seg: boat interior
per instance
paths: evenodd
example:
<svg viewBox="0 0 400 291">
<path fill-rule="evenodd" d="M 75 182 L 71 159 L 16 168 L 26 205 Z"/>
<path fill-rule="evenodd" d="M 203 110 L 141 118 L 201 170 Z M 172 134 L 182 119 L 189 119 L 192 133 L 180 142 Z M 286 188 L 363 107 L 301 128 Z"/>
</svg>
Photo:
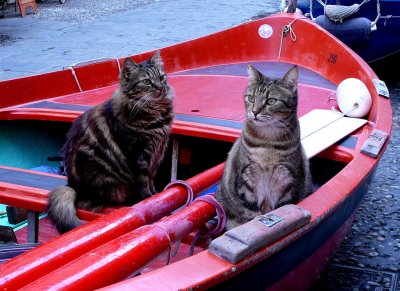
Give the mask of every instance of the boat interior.
<svg viewBox="0 0 400 291">
<path fill-rule="evenodd" d="M 247 82 L 247 63 L 234 63 L 184 71 L 168 74 L 169 81 L 174 89 L 176 97 L 175 108 L 176 116 L 168 151 L 156 177 L 155 187 L 160 191 L 172 180 L 185 180 L 224 162 L 232 144 L 239 134 L 244 118 L 242 95 Z M 46 192 L 66 183 L 61 163 L 58 158 L 66 133 L 74 119 L 86 110 L 108 99 L 117 88 L 116 78 L 120 64 L 113 60 L 106 60 L 91 65 L 114 71 L 112 84 L 99 88 L 85 89 L 91 86 L 76 79 L 75 86 L 86 90 L 40 100 L 14 104 L 0 109 L 0 126 L 2 134 L 0 143 L 2 147 L 0 159 L 0 182 L 29 188 L 40 189 L 39 206 L 29 210 L 44 212 L 46 203 Z M 343 139 L 337 144 L 311 160 L 315 190 L 335 175 L 350 162 L 357 142 L 357 132 Z M 304 67 L 300 67 L 299 101 L 299 117 L 316 108 L 329 109 L 336 104 L 330 97 L 336 86 L 320 75 Z M 274 78 L 281 76 L 292 66 L 287 63 L 265 62 L 253 62 L 253 66 L 266 74 L 271 73 Z M 38 242 L 44 242 L 59 234 L 50 225 L 44 223 L 40 228 Z M 27 228 L 16 231 L 18 242 L 23 243 L 27 242 Z M 216 185 L 209 185 L 210 189 L 203 189 L 202 194 L 215 191 Z M 85 74 L 77 68 L 71 76 L 79 76 Z M 28 207 L 22 199 L 13 206 Z"/>
</svg>

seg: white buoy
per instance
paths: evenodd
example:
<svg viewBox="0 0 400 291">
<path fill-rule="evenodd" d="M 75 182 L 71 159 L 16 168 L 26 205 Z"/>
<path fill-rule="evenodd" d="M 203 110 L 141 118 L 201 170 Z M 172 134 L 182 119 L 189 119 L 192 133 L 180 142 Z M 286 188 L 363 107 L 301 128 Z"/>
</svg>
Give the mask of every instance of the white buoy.
<svg viewBox="0 0 400 291">
<path fill-rule="evenodd" d="M 354 78 L 349 78 L 342 81 L 338 86 L 336 94 L 338 105 L 341 112 L 347 116 L 360 118 L 367 115 L 372 105 L 372 99 L 370 94 L 365 84 L 361 80 Z"/>
</svg>

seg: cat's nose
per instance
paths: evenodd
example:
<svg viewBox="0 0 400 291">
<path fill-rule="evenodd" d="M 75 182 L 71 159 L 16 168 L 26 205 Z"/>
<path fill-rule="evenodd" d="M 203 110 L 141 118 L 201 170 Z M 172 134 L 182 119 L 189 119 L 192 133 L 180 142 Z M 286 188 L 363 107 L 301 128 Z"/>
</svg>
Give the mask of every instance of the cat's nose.
<svg viewBox="0 0 400 291">
<path fill-rule="evenodd" d="M 259 112 L 259 110 L 254 109 L 252 110 L 254 117 L 256 117 Z"/>
</svg>

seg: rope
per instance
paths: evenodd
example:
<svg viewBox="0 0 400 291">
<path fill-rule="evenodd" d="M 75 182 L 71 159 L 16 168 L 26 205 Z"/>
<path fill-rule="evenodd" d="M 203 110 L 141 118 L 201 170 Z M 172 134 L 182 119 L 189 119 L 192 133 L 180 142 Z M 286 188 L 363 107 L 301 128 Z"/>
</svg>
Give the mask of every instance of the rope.
<svg viewBox="0 0 400 291">
<path fill-rule="evenodd" d="M 356 3 L 352 5 L 347 6 L 343 5 L 328 5 L 320 0 L 316 0 L 324 9 L 324 15 L 325 15 L 331 20 L 335 22 L 339 21 L 340 22 L 342 23 L 344 19 L 352 15 L 358 11 L 362 5 L 372 0 L 364 0 L 359 4 Z M 310 15 L 313 21 L 314 20 L 316 19 L 312 16 L 312 1 L 314 0 L 310 0 Z"/>
<path fill-rule="evenodd" d="M 214 237 L 220 234 L 224 230 L 226 222 L 226 217 L 224 209 L 212 195 L 208 193 L 208 195 L 198 197 L 194 201 L 204 201 L 213 205 L 216 209 L 217 216 L 218 222 L 214 228 L 210 228 L 205 225 L 198 231 L 192 241 L 190 249 L 190 255 L 193 255 L 195 244 L 199 238 L 209 238 Z M 179 185 L 185 187 L 187 190 L 188 195 L 186 203 L 184 205 L 173 212 L 174 213 L 187 206 L 193 202 L 194 195 L 192 187 L 185 181 L 181 180 L 177 180 L 165 185 L 164 191 L 172 186 Z M 181 242 L 179 239 L 172 254 L 173 258 L 178 250 Z M 171 248 L 169 248 L 167 258 L 167 264 L 169 264 L 171 256 Z"/>
<path fill-rule="evenodd" d="M 184 205 L 180 207 L 171 213 L 175 213 L 181 209 L 186 207 L 193 201 L 194 197 L 194 193 L 192 188 L 186 181 L 182 180 L 175 180 L 166 185 L 164 189 L 165 190 L 173 186 L 179 185 L 185 187 L 187 191 L 187 199 Z M 172 256 L 175 257 L 179 248 L 180 244 L 180 239 L 176 244 L 174 251 L 173 250 Z M 171 246 L 168 251 L 167 254 L 167 265 L 169 264 L 171 256 Z"/>
<path fill-rule="evenodd" d="M 194 197 L 193 189 L 192 188 L 186 181 L 182 180 L 176 180 L 172 182 L 171 182 L 165 186 L 164 190 L 165 190 L 173 186 L 179 185 L 185 187 L 187 191 L 187 199 L 184 205 L 177 209 L 173 212 L 171 213 L 174 213 L 181 209 L 186 207 L 187 206 L 193 201 Z"/>
<path fill-rule="evenodd" d="M 213 205 L 216 209 L 217 217 L 218 221 L 217 225 L 213 228 L 208 230 L 211 236 L 216 236 L 223 232 L 224 229 L 226 224 L 226 215 L 224 210 L 222 206 L 215 198 L 213 193 L 207 195 L 198 197 L 195 201 L 204 201 L 208 203 Z"/>
<path fill-rule="evenodd" d="M 325 128 L 339 120 L 345 117 L 350 113 L 357 109 L 360 106 L 357 104 L 353 106 L 353 107 L 350 111 L 346 112 L 342 112 L 336 109 L 335 106 L 332 106 L 330 110 L 338 114 L 338 118 L 335 119 L 330 122 L 322 127 L 315 130 L 316 131 L 311 132 L 307 135 L 302 137 L 302 140 L 312 135 L 322 129 Z M 332 92 L 332 93 L 328 95 L 328 101 L 333 100 L 338 100 L 334 97 L 331 97 L 337 92 Z"/>
<path fill-rule="evenodd" d="M 384 16 L 379 17 L 385 19 L 384 24 L 385 27 L 387 24 L 387 20 L 390 19 L 400 18 L 400 16 L 388 15 Z"/>
<path fill-rule="evenodd" d="M 389 15 L 381 16 L 380 1 L 381 0 L 377 0 L 377 16 L 375 20 L 370 25 L 376 29 L 376 25 L 380 18 L 383 18 L 384 20 L 384 25 L 386 28 L 387 22 L 387 20 L 391 19 L 400 18 L 400 16 L 396 15 Z"/>
<path fill-rule="evenodd" d="M 114 58 L 116 62 L 118 67 L 118 71 L 121 71 L 121 65 L 118 58 Z"/>
<path fill-rule="evenodd" d="M 310 0 L 310 12 L 309 13 L 311 20 L 315 21 L 315 18 L 314 18 L 312 13 L 313 9 L 313 0 Z"/>
<path fill-rule="evenodd" d="M 217 223 L 214 228 L 206 225 L 199 229 L 199 230 L 194 237 L 191 244 L 189 256 L 193 255 L 195 246 L 198 239 L 202 238 L 207 239 L 217 236 L 224 231 L 226 223 L 226 215 L 224 210 L 220 203 L 215 199 L 213 194 L 209 194 L 207 195 L 198 197 L 194 201 L 204 201 L 214 206 L 216 210 L 217 216 Z"/>
<path fill-rule="evenodd" d="M 332 106 L 331 109 L 331 111 L 336 112 L 334 113 L 338 114 L 338 117 L 327 124 L 319 128 L 312 132 L 311 132 L 307 135 L 302 137 L 301 140 L 302 140 L 325 128 L 343 118 L 347 116 L 346 115 L 350 113 L 358 108 L 358 106 L 354 106 L 354 108 L 346 113 L 344 113 L 336 109 L 335 106 Z"/>
<path fill-rule="evenodd" d="M 377 0 L 377 16 L 375 20 L 371 23 L 371 30 L 376 30 L 377 28 L 377 23 L 379 20 L 381 16 L 380 5 L 380 0 Z M 384 26 L 386 26 L 386 20 L 385 18 Z"/>
<path fill-rule="evenodd" d="M 163 227 L 161 225 L 155 224 L 153 226 L 163 231 L 165 235 L 169 242 L 169 246 L 167 252 L 167 259 L 166 264 L 169 265 L 171 256 L 170 254 L 171 252 L 171 240 L 168 230 L 167 230 Z"/>
<path fill-rule="evenodd" d="M 291 22 L 283 27 L 282 32 L 279 51 L 278 57 L 278 61 L 280 61 L 281 54 L 283 47 L 283 40 L 287 35 L 289 32 L 290 37 L 294 43 L 295 41 L 296 43 L 297 37 L 292 27 L 295 21 L 302 18 L 296 18 Z M 304 18 L 306 18 L 305 16 Z"/>
<path fill-rule="evenodd" d="M 357 12 L 363 4 L 372 1 L 370 0 L 364 0 L 359 4 L 354 4 L 349 6 L 339 5 L 328 5 L 321 0 L 315 0 L 324 7 L 324 13 L 327 17 L 333 21 L 337 21 L 342 22 L 345 18 L 350 16 Z M 378 21 L 382 18 L 384 19 L 384 25 L 386 28 L 387 20 L 394 18 L 400 18 L 400 16 L 390 15 L 381 16 L 381 7 L 380 0 L 377 0 L 377 15 L 374 21 L 371 21 L 371 31 L 377 30 L 377 25 Z M 313 14 L 313 2 L 314 0 L 310 0 L 310 12 L 306 15 L 309 15 L 312 20 L 315 21 Z"/>
<path fill-rule="evenodd" d="M 73 67 L 74 66 L 68 66 L 70 67 L 66 67 L 65 69 L 69 69 L 71 72 L 74 78 L 80 92 L 84 92 L 83 91 L 82 89 L 79 81 L 75 71 Z"/>
<path fill-rule="evenodd" d="M 74 78 L 80 92 L 84 92 L 83 91 L 78 78 L 76 74 L 75 69 L 77 67 L 100 62 L 110 60 L 115 60 L 117 64 L 119 73 L 121 69 L 121 66 L 118 59 L 119 58 L 99 58 L 101 59 L 96 59 L 88 61 L 81 62 L 75 63 L 66 67 L 63 68 L 65 69 L 69 69 L 71 72 Z"/>
</svg>

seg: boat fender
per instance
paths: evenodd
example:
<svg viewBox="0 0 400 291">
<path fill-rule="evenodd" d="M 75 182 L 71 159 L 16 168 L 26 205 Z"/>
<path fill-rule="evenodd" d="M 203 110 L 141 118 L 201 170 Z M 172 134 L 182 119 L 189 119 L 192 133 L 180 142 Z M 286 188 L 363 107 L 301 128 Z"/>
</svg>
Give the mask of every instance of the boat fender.
<svg viewBox="0 0 400 291">
<path fill-rule="evenodd" d="M 348 46 L 354 50 L 359 50 L 367 46 L 369 42 L 371 29 L 371 22 L 369 19 L 362 17 L 347 19 L 343 23 L 331 21 L 326 15 L 319 15 L 315 20 L 315 22 L 332 34 Z"/>
<path fill-rule="evenodd" d="M 221 236 L 213 240 L 210 244 L 208 250 L 215 255 L 232 263 L 236 263 L 253 254 L 260 249 L 268 246 L 277 241 L 284 236 L 301 227 L 309 223 L 311 216 L 310 212 L 296 205 L 290 204 L 276 209 L 264 215 L 258 216 L 252 220 L 226 232 Z"/>
<path fill-rule="evenodd" d="M 368 90 L 365 84 L 361 80 L 354 78 L 347 78 L 340 83 L 337 88 L 336 95 L 338 106 L 342 113 L 347 116 L 352 117 L 361 118 L 368 114 L 372 105 L 372 100 L 371 95 Z"/>
</svg>

